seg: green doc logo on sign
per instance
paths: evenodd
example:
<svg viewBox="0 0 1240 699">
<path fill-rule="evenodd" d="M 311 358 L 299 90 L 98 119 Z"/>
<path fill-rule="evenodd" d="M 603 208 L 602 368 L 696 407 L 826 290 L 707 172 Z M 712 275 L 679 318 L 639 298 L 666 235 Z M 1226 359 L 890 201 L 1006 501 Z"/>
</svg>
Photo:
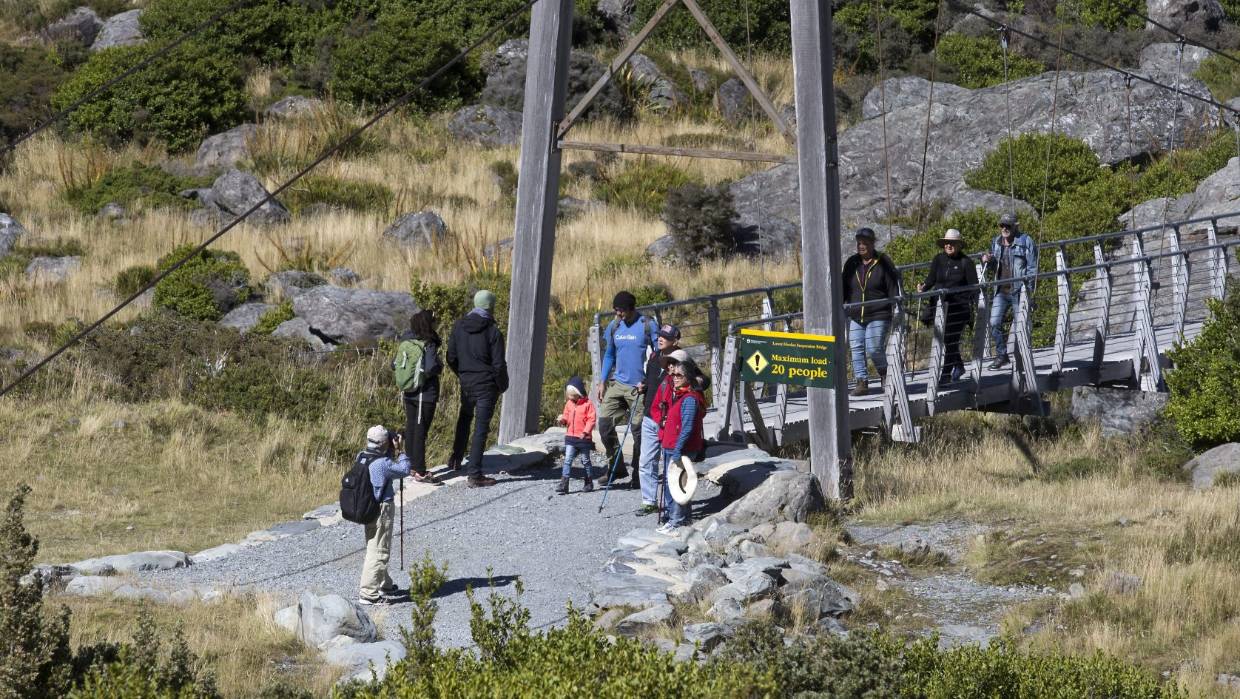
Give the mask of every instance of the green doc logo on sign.
<svg viewBox="0 0 1240 699">
<path fill-rule="evenodd" d="M 740 339 L 741 379 L 746 382 L 780 383 L 820 388 L 834 388 L 834 368 L 831 361 L 835 340 L 834 336 L 742 329 Z"/>
</svg>

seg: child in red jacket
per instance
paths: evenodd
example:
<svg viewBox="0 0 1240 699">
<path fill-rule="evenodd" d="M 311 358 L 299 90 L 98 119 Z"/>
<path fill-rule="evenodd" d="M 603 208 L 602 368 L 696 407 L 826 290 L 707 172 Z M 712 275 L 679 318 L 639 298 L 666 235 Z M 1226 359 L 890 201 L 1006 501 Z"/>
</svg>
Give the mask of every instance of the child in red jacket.
<svg viewBox="0 0 1240 699">
<path fill-rule="evenodd" d="M 568 382 L 566 389 L 566 403 L 562 414 L 557 422 L 567 428 L 565 439 L 565 458 L 562 468 L 562 477 L 556 489 L 558 494 L 567 494 L 572 463 L 579 455 L 585 471 L 583 491 L 588 492 L 593 490 L 591 455 L 594 447 L 593 431 L 597 422 L 597 413 L 594 405 L 588 400 L 582 379 L 574 375 Z"/>
</svg>

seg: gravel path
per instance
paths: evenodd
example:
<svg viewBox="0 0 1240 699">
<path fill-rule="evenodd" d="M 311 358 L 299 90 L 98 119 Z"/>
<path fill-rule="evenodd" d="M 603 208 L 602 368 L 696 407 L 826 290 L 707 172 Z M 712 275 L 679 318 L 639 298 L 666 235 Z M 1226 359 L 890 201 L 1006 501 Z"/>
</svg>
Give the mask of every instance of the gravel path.
<svg viewBox="0 0 1240 699">
<path fill-rule="evenodd" d="M 653 516 L 639 517 L 640 494 L 627 488 L 613 490 L 602 515 L 597 511 L 604 492 L 581 493 L 581 478 L 574 478 L 567 497 L 552 494 L 560 473 L 557 465 L 497 476 L 499 483 L 491 488 L 466 488 L 460 478 L 408 503 L 405 514 L 405 568 L 428 552 L 439 565 L 447 564 L 448 582 L 437 595 L 440 611 L 435 625 L 440 645 L 471 646 L 466 588 L 486 588 L 489 577 L 504 594 L 515 594 L 514 583 L 519 578 L 525 587 L 522 602 L 531 612 L 531 627 L 553 626 L 565 618 L 567 601 L 581 607 L 589 603 L 586 582 L 601 569 L 618 537 L 636 527 L 656 527 Z M 252 585 L 257 592 L 270 592 L 289 603 L 302 591 L 356 598 L 364 548 L 363 527 L 345 522 L 243 550 L 222 560 L 144 576 L 155 586 L 168 589 L 196 585 Z M 369 609 L 386 638 L 399 639 L 398 626 L 409 622 L 408 603 Z M 402 588 L 409 583 L 408 572 L 399 570 L 399 532 L 394 536 L 391 573 Z M 602 461 L 596 457 L 596 473 L 602 469 Z"/>
</svg>

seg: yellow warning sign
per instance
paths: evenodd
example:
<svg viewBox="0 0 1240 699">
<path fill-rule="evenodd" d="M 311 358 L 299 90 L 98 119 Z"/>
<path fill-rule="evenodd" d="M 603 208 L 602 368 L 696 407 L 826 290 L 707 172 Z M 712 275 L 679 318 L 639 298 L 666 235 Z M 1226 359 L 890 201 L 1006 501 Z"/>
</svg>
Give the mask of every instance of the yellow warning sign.
<svg viewBox="0 0 1240 699">
<path fill-rule="evenodd" d="M 759 351 L 755 351 L 749 358 L 746 363 L 752 370 L 755 374 L 760 374 L 765 370 L 769 363 L 765 356 Z"/>
</svg>

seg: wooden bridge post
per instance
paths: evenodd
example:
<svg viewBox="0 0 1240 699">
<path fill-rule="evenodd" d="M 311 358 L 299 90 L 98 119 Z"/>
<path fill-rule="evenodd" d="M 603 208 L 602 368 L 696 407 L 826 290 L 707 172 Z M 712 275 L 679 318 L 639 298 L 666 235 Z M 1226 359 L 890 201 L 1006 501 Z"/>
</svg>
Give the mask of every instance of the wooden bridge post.
<svg viewBox="0 0 1240 699">
<path fill-rule="evenodd" d="M 790 0 L 790 14 L 797 123 L 798 165 L 802 243 L 804 324 L 806 332 L 844 337 L 844 316 L 841 303 L 842 289 L 839 271 L 841 267 L 838 151 L 833 74 L 832 21 L 830 4 L 817 0 Z M 829 499 L 850 498 L 852 494 L 852 462 L 850 422 L 846 383 L 841 381 L 847 361 L 846 347 L 837 340 L 831 362 L 837 378 L 833 389 L 808 388 L 810 468 Z"/>
<path fill-rule="evenodd" d="M 1215 225 L 1212 220 L 1207 229 L 1208 244 L 1213 248 L 1209 252 L 1210 257 L 1211 289 L 1210 296 L 1216 299 L 1221 299 L 1225 296 L 1228 268 L 1227 251 L 1218 247 L 1218 237 Z"/>
<path fill-rule="evenodd" d="M 1054 343 L 1054 358 L 1052 373 L 1057 376 L 1062 373 L 1064 363 L 1066 348 L 1070 341 L 1071 328 L 1070 323 L 1070 287 L 1067 271 L 1067 265 L 1064 250 L 1061 246 L 1056 252 L 1056 269 L 1057 305 L 1056 328 Z"/>
<path fill-rule="evenodd" d="M 502 444 L 538 430 L 546 347 L 561 156 L 555 137 L 556 124 L 564 117 L 574 0 L 544 0 L 533 6 L 526 75 L 512 266 L 507 357 L 511 384 L 502 402 L 499 437 Z"/>
</svg>

